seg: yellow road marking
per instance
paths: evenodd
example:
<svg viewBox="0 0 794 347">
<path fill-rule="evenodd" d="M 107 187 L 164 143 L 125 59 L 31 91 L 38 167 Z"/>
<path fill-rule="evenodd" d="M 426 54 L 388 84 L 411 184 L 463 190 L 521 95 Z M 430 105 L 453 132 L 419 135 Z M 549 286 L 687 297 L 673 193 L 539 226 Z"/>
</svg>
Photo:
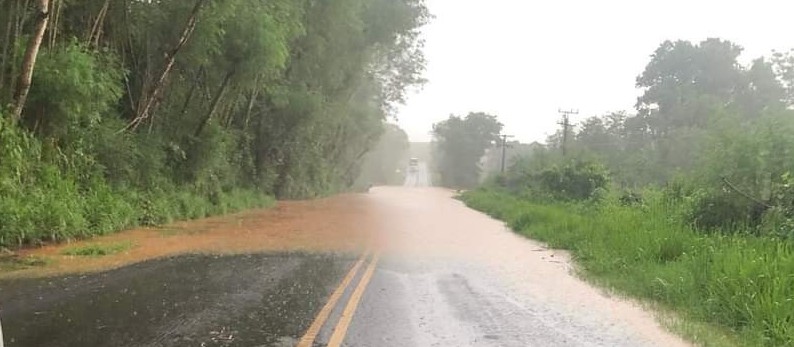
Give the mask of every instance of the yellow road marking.
<svg viewBox="0 0 794 347">
<path fill-rule="evenodd" d="M 330 347 L 337 347 L 341 346 L 359 303 L 365 291 L 368 284 L 372 277 L 379 259 L 380 255 L 378 252 L 374 257 L 349 300 L 331 337 L 327 346 Z"/>
<path fill-rule="evenodd" d="M 370 252 L 366 251 L 359 259 L 346 275 L 332 294 L 327 302 L 318 314 L 313 322 L 295 347 L 311 347 L 318 334 L 328 318 L 333 309 L 344 292 L 358 272 Z"/>
</svg>

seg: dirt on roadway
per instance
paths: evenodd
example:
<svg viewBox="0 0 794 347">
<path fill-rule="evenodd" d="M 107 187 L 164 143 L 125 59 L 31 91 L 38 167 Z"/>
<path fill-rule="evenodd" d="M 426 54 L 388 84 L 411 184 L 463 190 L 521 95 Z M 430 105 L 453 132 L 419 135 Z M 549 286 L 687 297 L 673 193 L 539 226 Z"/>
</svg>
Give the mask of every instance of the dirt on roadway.
<svg viewBox="0 0 794 347">
<path fill-rule="evenodd" d="M 192 221 L 179 222 L 155 228 L 140 228 L 86 240 L 18 251 L 16 256 L 23 259 L 31 257 L 43 261 L 47 265 L 26 267 L 19 269 L 0 271 L 0 278 L 36 277 L 107 270 L 151 259 L 190 253 L 213 254 L 242 254 L 262 252 L 302 251 L 309 252 L 358 252 L 367 243 L 372 223 L 366 197 L 360 194 L 347 194 L 329 198 L 310 201 L 281 201 L 276 207 Z M 111 246 L 129 244 L 130 248 L 119 253 L 102 256 L 81 256 L 65 255 L 64 250 L 94 245 Z"/>
<path fill-rule="evenodd" d="M 650 312 L 633 302 L 608 295 L 575 277 L 567 254 L 516 235 L 499 222 L 466 207 L 447 190 L 422 187 L 376 187 L 368 194 L 350 194 L 316 201 L 279 203 L 278 208 L 177 224 L 157 229 L 141 229 L 96 239 L 86 243 L 134 242 L 135 247 L 120 254 L 101 257 L 62 256 L 63 245 L 34 250 L 28 254 L 52 259 L 53 263 L 42 268 L 17 271 L 0 280 L 0 310 L 7 346 L 294 346 L 316 318 L 332 293 L 345 290 L 318 332 L 314 345 L 322 347 L 341 335 L 345 346 L 687 346 L 686 342 L 664 330 Z M 347 287 L 336 287 L 365 248 L 371 256 Z M 72 274 L 114 268 L 119 269 L 89 274 Z"/>
</svg>

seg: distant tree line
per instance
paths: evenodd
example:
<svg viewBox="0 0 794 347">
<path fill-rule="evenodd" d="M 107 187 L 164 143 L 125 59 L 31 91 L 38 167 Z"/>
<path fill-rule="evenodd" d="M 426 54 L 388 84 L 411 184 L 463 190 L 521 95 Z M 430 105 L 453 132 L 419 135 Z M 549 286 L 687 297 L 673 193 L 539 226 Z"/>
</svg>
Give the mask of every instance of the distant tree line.
<svg viewBox="0 0 794 347">
<path fill-rule="evenodd" d="M 766 225 L 773 232 L 794 235 L 794 192 L 791 188 L 794 159 L 794 52 L 774 53 L 769 57 L 759 58 L 746 66 L 737 61 L 743 48 L 731 42 L 718 39 L 708 39 L 699 43 L 684 41 L 666 41 L 657 48 L 643 72 L 637 77 L 636 84 L 643 92 L 637 101 L 634 112 L 616 112 L 583 120 L 569 135 L 569 157 L 562 158 L 563 129 L 548 138 L 546 149 L 535 153 L 534 159 L 519 160 L 506 179 L 516 185 L 532 181 L 530 176 L 542 181 L 544 171 L 570 168 L 569 175 L 583 174 L 576 167 L 589 172 L 603 172 L 611 183 L 594 185 L 591 193 L 597 193 L 597 187 L 618 189 L 625 193 L 627 201 L 635 198 L 646 187 L 664 188 L 667 194 L 694 204 L 688 220 L 704 228 Z"/>
</svg>

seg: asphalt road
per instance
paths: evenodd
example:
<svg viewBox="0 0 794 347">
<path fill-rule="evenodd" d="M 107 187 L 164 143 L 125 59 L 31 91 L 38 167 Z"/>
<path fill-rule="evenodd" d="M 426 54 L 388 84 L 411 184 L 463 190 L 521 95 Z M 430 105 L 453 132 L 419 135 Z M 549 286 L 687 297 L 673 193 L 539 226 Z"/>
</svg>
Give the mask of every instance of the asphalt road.
<svg viewBox="0 0 794 347">
<path fill-rule="evenodd" d="M 323 305 L 330 291 L 350 265 L 351 260 L 343 256 L 300 254 L 260 254 L 256 255 L 219 256 L 197 255 L 148 261 L 116 270 L 92 275 L 76 275 L 53 278 L 5 281 L 0 282 L 0 300 L 6 346 L 290 346 L 295 344 L 313 318 L 316 308 Z"/>
<path fill-rule="evenodd" d="M 427 187 L 432 186 L 432 182 L 426 162 L 421 162 L 415 167 L 411 167 L 407 168 L 404 184 L 405 187 Z"/>
<path fill-rule="evenodd" d="M 423 186 L 427 174 L 405 187 L 375 187 L 359 201 L 366 206 L 362 222 L 345 227 L 367 229 L 372 234 L 364 254 L 320 253 L 275 253 L 228 256 L 192 255 L 149 261 L 103 273 L 0 282 L 0 310 L 7 346 L 442 346 L 673 346 L 685 344 L 659 327 L 652 315 L 632 303 L 608 296 L 571 275 L 571 266 L 565 253 L 551 250 L 511 233 L 501 223 L 466 207 L 445 190 Z"/>
<path fill-rule="evenodd" d="M 468 208 L 452 198 L 452 194 L 442 189 L 381 187 L 372 190 L 370 197 L 372 204 L 378 207 L 380 257 L 376 272 L 369 283 L 346 335 L 345 345 L 350 346 L 673 346 L 686 344 L 663 330 L 651 315 L 634 304 L 608 296 L 571 275 L 571 266 L 565 253 L 547 249 L 540 244 L 525 239 L 507 230 L 501 223 Z"/>
</svg>

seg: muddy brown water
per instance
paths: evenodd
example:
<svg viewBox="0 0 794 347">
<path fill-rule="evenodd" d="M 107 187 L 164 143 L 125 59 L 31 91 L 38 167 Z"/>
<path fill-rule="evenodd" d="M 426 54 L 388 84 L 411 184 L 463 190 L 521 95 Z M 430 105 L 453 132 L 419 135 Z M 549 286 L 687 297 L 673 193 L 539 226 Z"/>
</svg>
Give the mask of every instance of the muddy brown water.
<svg viewBox="0 0 794 347">
<path fill-rule="evenodd" d="M 91 239 L 18 251 L 18 256 L 44 260 L 48 265 L 1 271 L 0 278 L 36 277 L 107 270 L 147 260 L 183 254 L 245 254 L 261 252 L 303 251 L 308 252 L 359 252 L 366 246 L 372 230 L 372 207 L 362 194 L 347 194 L 324 199 L 309 201 L 281 201 L 274 208 L 248 211 L 236 214 L 175 223 L 154 228 L 140 228 Z M 105 245 L 130 244 L 131 248 L 117 254 L 98 257 L 65 255 L 63 250 L 95 244 Z"/>
<path fill-rule="evenodd" d="M 347 271 L 348 261 L 368 245 L 370 207 L 362 195 L 350 194 L 309 201 L 285 201 L 270 209 L 256 210 L 230 215 L 176 223 L 155 228 L 141 228 L 92 239 L 19 251 L 19 256 L 46 260 L 48 265 L 9 270 L 0 273 L 0 312 L 6 346 L 218 346 L 293 345 L 292 341 L 304 331 L 340 276 L 339 271 Z M 120 253 L 100 257 L 63 255 L 65 249 L 95 244 L 110 245 L 122 243 L 133 244 L 131 248 Z"/>
<path fill-rule="evenodd" d="M 77 244 L 131 242 L 136 246 L 122 253 L 105 257 L 75 257 L 62 255 L 63 245 L 31 250 L 27 254 L 52 259 L 49 266 L 7 273 L 0 283 L 0 314 L 8 346 L 293 346 L 358 254 L 371 247 L 382 257 L 349 328 L 345 346 L 685 346 L 689 344 L 665 331 L 648 311 L 635 302 L 612 296 L 582 281 L 571 272 L 575 268 L 566 254 L 514 234 L 500 222 L 467 208 L 447 190 L 421 187 L 376 187 L 369 194 L 345 195 L 309 202 L 283 202 L 273 209 L 175 224 L 158 229 L 139 229 Z M 332 325 L 325 325 L 318 338 L 319 345 L 327 343 Z"/>
</svg>

